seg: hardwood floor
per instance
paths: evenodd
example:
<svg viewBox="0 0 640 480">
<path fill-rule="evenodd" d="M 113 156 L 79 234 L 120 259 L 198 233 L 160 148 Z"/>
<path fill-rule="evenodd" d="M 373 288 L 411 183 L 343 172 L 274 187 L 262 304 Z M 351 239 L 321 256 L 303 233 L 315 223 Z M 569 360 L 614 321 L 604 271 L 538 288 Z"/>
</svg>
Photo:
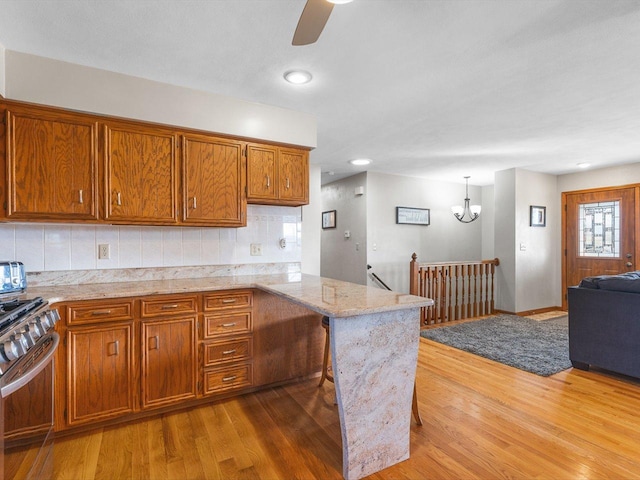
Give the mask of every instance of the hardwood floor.
<svg viewBox="0 0 640 480">
<path fill-rule="evenodd" d="M 640 382 L 601 372 L 585 372 L 572 369 L 544 378 L 494 362 L 421 338 L 417 381 L 423 427 L 411 423 L 411 459 L 370 477 L 374 479 L 605 479 L 640 479 Z M 317 388 L 317 379 L 267 391 L 127 425 L 97 430 L 88 434 L 57 439 L 55 449 L 55 479 L 269 479 L 341 479 L 341 437 L 332 383 Z"/>
</svg>

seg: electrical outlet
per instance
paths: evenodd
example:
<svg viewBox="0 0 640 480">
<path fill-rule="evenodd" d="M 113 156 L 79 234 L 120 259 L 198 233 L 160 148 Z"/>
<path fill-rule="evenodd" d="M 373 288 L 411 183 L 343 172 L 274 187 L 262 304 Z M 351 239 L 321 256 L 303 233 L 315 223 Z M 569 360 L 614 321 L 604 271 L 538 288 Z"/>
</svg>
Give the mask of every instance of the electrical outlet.
<svg viewBox="0 0 640 480">
<path fill-rule="evenodd" d="M 110 259 L 110 244 L 99 244 L 98 247 L 98 259 Z"/>
<path fill-rule="evenodd" d="M 262 254 L 262 245 L 258 243 L 254 244 L 250 244 L 250 255 L 253 256 L 261 256 Z"/>
</svg>

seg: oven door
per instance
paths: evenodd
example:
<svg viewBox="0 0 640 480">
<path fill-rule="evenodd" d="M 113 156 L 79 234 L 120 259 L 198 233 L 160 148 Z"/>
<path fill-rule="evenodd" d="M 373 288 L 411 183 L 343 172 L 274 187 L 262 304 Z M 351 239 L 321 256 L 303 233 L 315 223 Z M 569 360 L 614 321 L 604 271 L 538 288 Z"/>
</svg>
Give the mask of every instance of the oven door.
<svg viewBox="0 0 640 480">
<path fill-rule="evenodd" d="M 53 355 L 58 345 L 59 337 L 57 333 L 52 332 L 47 334 L 14 366 L 0 379 L 0 422 L 1 420 L 0 459 L 4 480 L 51 479 L 53 474 L 53 410 L 54 376 Z"/>
</svg>

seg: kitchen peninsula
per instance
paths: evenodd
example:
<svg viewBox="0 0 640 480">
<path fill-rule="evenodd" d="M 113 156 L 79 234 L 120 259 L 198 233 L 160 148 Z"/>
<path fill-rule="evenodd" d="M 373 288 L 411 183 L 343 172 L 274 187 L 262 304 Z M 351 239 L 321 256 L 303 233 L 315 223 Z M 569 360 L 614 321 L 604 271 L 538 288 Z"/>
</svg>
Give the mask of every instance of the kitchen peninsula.
<svg viewBox="0 0 640 480">
<path fill-rule="evenodd" d="M 312 323 L 314 339 L 321 339 L 320 316 L 329 316 L 330 324 L 333 368 L 343 444 L 343 476 L 350 480 L 364 477 L 408 458 L 412 397 L 418 350 L 420 308 L 430 304 L 432 300 L 295 272 L 270 275 L 246 275 L 130 281 L 30 287 L 28 293 L 44 297 L 61 310 L 61 335 L 67 342 L 69 364 L 61 367 L 70 386 L 75 374 L 71 345 L 80 344 L 80 334 L 104 335 L 99 322 L 110 315 L 118 315 L 125 332 L 124 337 L 105 343 L 105 350 L 117 355 L 139 335 L 141 356 L 157 351 L 166 343 L 156 325 L 155 313 L 170 310 L 171 314 L 163 313 L 166 323 L 175 329 L 182 320 L 191 321 L 194 328 L 181 337 L 194 345 L 195 357 L 207 357 L 224 347 L 222 341 L 212 335 L 208 340 L 207 333 L 226 328 L 247 328 L 234 338 L 234 350 L 245 344 L 245 353 L 251 361 L 240 362 L 232 375 L 216 366 L 214 353 L 211 362 L 192 369 L 193 375 L 186 383 L 194 387 L 182 398 L 186 400 L 226 391 L 215 386 L 218 371 L 222 381 L 242 377 L 245 382 L 238 387 L 259 386 L 274 379 L 260 381 L 260 364 L 268 361 L 258 358 L 259 351 L 279 363 L 291 360 L 286 344 L 266 352 L 260 340 L 268 327 L 261 325 L 262 317 L 287 315 L 287 304 L 309 314 L 305 318 L 298 310 L 290 316 Z M 139 403 L 150 408 L 167 407 L 164 399 L 155 404 L 153 383 L 145 384 L 145 375 L 157 374 L 153 362 L 143 358 L 140 362 L 142 388 Z M 65 418 L 83 420 L 82 415 L 66 410 L 76 408 L 78 401 L 57 402 L 58 408 L 65 408 Z M 130 406 L 138 397 L 134 390 L 123 411 L 133 413 L 140 408 Z M 69 396 L 63 385 L 56 388 L 57 396 Z M 280 329 L 300 328 L 299 322 L 276 327 Z M 170 315 L 183 308 L 188 312 L 179 319 Z M 311 350 L 317 358 L 319 351 L 317 340 Z M 311 373 L 318 374 L 317 362 L 312 362 Z M 131 354 L 132 372 L 139 361 Z M 255 308 L 255 319 L 249 309 L 240 305 Z M 304 335 L 312 330 L 301 330 L 294 333 Z M 254 296 L 260 305 L 251 303 Z M 203 333 L 198 333 L 201 320 Z M 293 337 L 296 342 L 306 340 Z M 139 317 L 139 326 L 133 319 Z"/>
</svg>

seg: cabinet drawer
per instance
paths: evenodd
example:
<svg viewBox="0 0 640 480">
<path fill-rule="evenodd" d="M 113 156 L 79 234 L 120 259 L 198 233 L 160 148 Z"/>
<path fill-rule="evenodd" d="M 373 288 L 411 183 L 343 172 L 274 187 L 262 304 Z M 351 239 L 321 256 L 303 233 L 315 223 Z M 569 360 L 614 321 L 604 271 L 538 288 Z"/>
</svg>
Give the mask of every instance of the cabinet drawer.
<svg viewBox="0 0 640 480">
<path fill-rule="evenodd" d="M 204 344 L 204 366 L 210 366 L 235 361 L 244 361 L 252 359 L 252 337 L 244 337 L 222 342 L 213 342 Z"/>
<path fill-rule="evenodd" d="M 248 307 L 252 307 L 252 300 L 253 296 L 251 291 L 230 291 L 228 292 L 224 292 L 212 294 L 208 294 L 204 296 L 204 310 L 209 311 L 225 309 Z"/>
<path fill-rule="evenodd" d="M 253 381 L 253 370 L 251 362 L 246 364 L 234 365 L 222 368 L 211 369 L 204 372 L 204 395 L 208 394 L 247 387 L 252 385 Z"/>
<path fill-rule="evenodd" d="M 141 303 L 141 317 L 145 318 L 178 314 L 193 313 L 197 313 L 197 296 L 191 296 L 187 297 L 181 296 L 179 297 L 175 297 L 151 299 L 143 299 Z"/>
<path fill-rule="evenodd" d="M 133 309 L 133 301 L 120 301 L 118 302 L 111 301 L 107 302 L 93 302 L 85 304 L 67 306 L 67 325 L 75 325 L 97 323 L 108 321 L 132 320 L 134 318 Z"/>
<path fill-rule="evenodd" d="M 252 316 L 251 312 L 239 312 L 222 315 L 205 315 L 204 320 L 204 338 L 209 339 L 234 334 L 250 333 L 252 330 Z"/>
</svg>

